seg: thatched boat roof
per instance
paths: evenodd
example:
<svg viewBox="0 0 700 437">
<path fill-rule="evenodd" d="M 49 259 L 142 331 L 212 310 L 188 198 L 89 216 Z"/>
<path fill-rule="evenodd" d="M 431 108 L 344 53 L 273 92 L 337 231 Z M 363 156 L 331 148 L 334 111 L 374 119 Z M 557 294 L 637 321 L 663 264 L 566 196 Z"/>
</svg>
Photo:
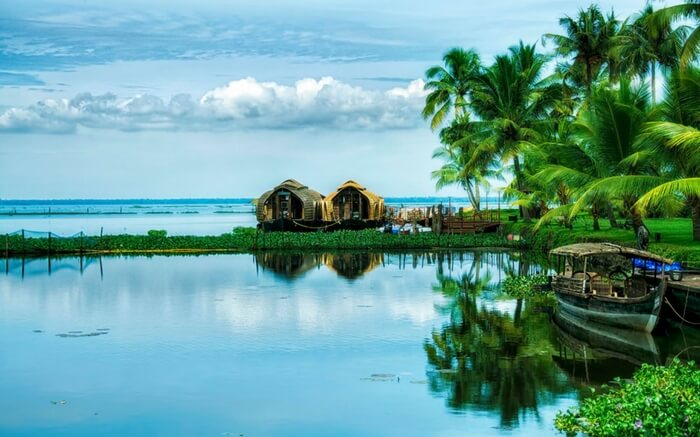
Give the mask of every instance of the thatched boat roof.
<svg viewBox="0 0 700 437">
<path fill-rule="evenodd" d="M 384 198 L 368 190 L 364 187 L 358 183 L 352 180 L 348 180 L 340 186 L 333 192 L 327 195 L 325 200 L 328 202 L 332 202 L 343 190 L 349 188 L 353 188 L 361 192 L 364 196 L 368 198 L 371 203 L 382 203 Z"/>
<path fill-rule="evenodd" d="M 626 257 L 630 257 L 653 260 L 660 263 L 671 264 L 672 260 L 663 257 L 649 252 L 610 243 L 579 243 L 560 247 L 550 251 L 550 254 L 555 255 L 573 256 L 575 258 L 597 255 L 621 255 Z"/>
<path fill-rule="evenodd" d="M 265 202 L 275 193 L 280 190 L 284 189 L 290 192 L 302 201 L 304 208 L 304 220 L 314 220 L 316 217 L 317 204 L 323 200 L 324 196 L 318 192 L 309 188 L 305 185 L 294 179 L 287 179 L 272 189 L 267 191 L 260 196 L 257 203 L 257 217 L 258 221 L 265 221 Z"/>
</svg>

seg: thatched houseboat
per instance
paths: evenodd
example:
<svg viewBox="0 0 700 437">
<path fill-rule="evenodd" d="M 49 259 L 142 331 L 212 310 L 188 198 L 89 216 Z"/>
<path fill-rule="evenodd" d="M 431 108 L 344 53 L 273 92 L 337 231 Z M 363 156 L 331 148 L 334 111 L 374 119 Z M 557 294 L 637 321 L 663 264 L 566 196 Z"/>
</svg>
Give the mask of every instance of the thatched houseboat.
<svg viewBox="0 0 700 437">
<path fill-rule="evenodd" d="M 360 229 L 379 226 L 384 223 L 385 215 L 385 210 L 384 199 L 380 196 L 369 191 L 355 181 L 349 180 L 343 184 L 334 192 L 329 194 L 324 200 L 325 206 L 325 221 L 332 223 L 336 223 L 341 229 Z"/>
<path fill-rule="evenodd" d="M 293 179 L 288 179 L 272 189 L 266 192 L 258 199 L 256 213 L 257 219 L 261 228 L 266 231 L 284 230 L 289 231 L 294 231 L 314 230 L 323 226 L 324 212 L 325 205 L 323 201 L 324 196 Z"/>
</svg>

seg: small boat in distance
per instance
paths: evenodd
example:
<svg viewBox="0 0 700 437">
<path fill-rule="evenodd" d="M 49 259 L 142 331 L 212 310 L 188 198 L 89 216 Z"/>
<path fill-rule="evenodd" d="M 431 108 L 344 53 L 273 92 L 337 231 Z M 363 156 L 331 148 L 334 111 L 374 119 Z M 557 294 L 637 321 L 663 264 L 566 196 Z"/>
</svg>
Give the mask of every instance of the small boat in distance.
<svg viewBox="0 0 700 437">
<path fill-rule="evenodd" d="M 658 323 L 666 286 L 663 274 L 665 267 L 672 261 L 652 253 L 609 243 L 581 243 L 561 247 L 550 251 L 550 255 L 558 256 L 557 275 L 552 278 L 552 288 L 556 295 L 562 310 L 580 318 L 608 325 L 651 333 Z"/>
</svg>

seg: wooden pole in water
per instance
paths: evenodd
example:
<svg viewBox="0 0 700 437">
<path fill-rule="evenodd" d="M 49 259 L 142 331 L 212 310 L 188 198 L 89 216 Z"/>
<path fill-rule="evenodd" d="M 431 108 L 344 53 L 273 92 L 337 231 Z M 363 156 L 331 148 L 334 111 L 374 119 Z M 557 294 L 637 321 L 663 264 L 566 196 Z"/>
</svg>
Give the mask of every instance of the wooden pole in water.
<svg viewBox="0 0 700 437">
<path fill-rule="evenodd" d="M 8 258 L 9 258 L 9 234 L 6 234 L 6 238 L 5 257 Z"/>
</svg>

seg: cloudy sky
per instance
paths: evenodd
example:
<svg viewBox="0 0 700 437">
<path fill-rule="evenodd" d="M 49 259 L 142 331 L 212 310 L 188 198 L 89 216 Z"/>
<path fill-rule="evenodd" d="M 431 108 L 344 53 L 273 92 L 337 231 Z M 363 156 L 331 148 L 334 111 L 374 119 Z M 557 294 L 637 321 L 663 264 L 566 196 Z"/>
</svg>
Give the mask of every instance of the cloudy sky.
<svg viewBox="0 0 700 437">
<path fill-rule="evenodd" d="M 164 0 L 138 1 L 27 0 L 4 3 L 0 11 L 0 198 L 119 198 L 254 197 L 284 179 L 293 177 L 323 192 L 329 192 L 346 179 L 353 178 L 385 196 L 435 195 L 429 172 L 441 164 L 430 157 L 439 142 L 419 115 L 424 96 L 422 77 L 428 67 L 439 62 L 443 53 L 452 46 L 475 47 L 486 62 L 519 40 L 536 43 L 544 32 L 559 32 L 558 18 L 588 5 L 587 1 L 553 0 L 468 2 L 462 1 L 335 0 L 265 1 Z M 601 1 L 600 6 L 608 10 L 614 5 L 616 14 L 623 18 L 643 7 L 643 0 Z M 462 194 L 457 190 L 442 190 L 439 195 Z"/>
</svg>

